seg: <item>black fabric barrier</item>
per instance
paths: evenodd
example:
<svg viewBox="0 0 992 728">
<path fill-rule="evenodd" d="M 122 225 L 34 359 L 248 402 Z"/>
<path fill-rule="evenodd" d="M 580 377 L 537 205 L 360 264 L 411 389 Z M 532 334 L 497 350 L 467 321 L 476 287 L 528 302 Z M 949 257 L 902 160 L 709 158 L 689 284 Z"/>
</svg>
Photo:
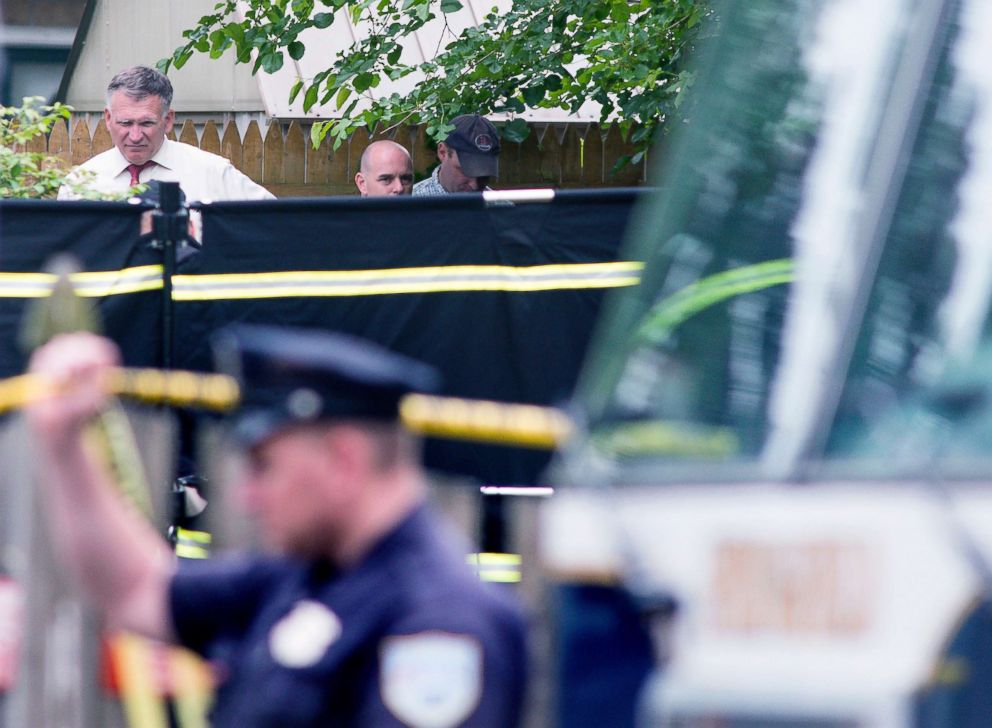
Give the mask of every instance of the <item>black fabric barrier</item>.
<svg viewBox="0 0 992 728">
<path fill-rule="evenodd" d="M 202 206 L 204 250 L 179 265 L 174 281 L 175 368 L 210 369 L 209 342 L 211 332 L 232 321 L 285 324 L 342 331 L 364 337 L 437 366 L 444 375 L 444 395 L 539 404 L 561 404 L 572 391 L 604 290 L 616 285 L 630 285 L 630 272 L 597 269 L 596 265 L 616 261 L 624 227 L 639 190 L 560 193 L 552 203 L 485 206 L 478 195 L 380 200 L 351 198 L 224 203 Z M 133 267 L 154 261 L 157 254 L 135 245 L 136 211 L 119 203 L 3 204 L 0 272 L 38 270 L 49 252 L 71 249 L 93 270 Z M 433 440 L 426 449 L 429 466 L 469 474 L 486 483 L 533 484 L 550 456 L 545 452 Z M 102 301 L 106 332 L 122 345 L 126 364 L 152 365 L 161 360 L 161 290 L 110 296 Z M 0 323 L 12 333 L 24 301 L 0 297 Z M 4 377 L 19 371 L 22 359 L 5 351 L 0 364 Z"/>
<path fill-rule="evenodd" d="M 27 359 L 16 342 L 25 308 L 30 299 L 19 295 L 27 275 L 41 272 L 49 259 L 59 252 L 71 252 L 79 261 L 84 271 L 116 271 L 161 264 L 161 254 L 139 243 L 139 218 L 143 208 L 125 203 L 91 202 L 64 203 L 30 200 L 5 200 L 0 203 L 0 349 L 0 376 L 7 377 L 22 373 Z M 133 366 L 158 366 L 161 360 L 161 290 L 154 290 L 93 298 L 105 333 L 120 345 L 125 362 Z"/>
</svg>

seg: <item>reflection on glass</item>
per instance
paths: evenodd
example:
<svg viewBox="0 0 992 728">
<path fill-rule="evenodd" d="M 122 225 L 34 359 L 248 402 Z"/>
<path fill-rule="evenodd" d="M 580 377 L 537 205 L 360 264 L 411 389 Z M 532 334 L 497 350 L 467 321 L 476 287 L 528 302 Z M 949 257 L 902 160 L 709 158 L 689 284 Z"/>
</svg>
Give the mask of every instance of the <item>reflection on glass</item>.
<svg viewBox="0 0 992 728">
<path fill-rule="evenodd" d="M 596 452 L 619 463 L 754 463 L 772 474 L 794 474 L 821 458 L 856 464 L 877 476 L 930 465 L 945 454 L 973 463 L 992 455 L 992 328 L 988 314 L 992 283 L 992 117 L 992 6 L 981 0 L 924 3 L 896 0 L 867 4 L 852 0 L 818 3 L 759 1 L 721 5 L 721 33 L 699 74 L 691 121 L 675 134 L 663 159 L 660 192 L 632 223 L 627 256 L 647 262 L 641 285 L 612 300 L 579 389 Z"/>
</svg>

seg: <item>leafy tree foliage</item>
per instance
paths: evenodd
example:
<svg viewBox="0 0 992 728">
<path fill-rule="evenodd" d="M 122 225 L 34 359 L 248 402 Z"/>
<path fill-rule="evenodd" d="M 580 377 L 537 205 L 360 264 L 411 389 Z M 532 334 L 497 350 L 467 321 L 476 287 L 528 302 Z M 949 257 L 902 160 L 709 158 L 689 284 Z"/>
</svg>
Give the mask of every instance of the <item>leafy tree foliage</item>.
<svg viewBox="0 0 992 728">
<path fill-rule="evenodd" d="M 68 122 L 71 108 L 58 103 L 47 107 L 41 97 L 26 97 L 20 107 L 0 106 L 0 198 L 31 198 L 54 197 L 65 178 L 66 171 L 58 159 L 44 153 L 27 151 L 24 146 L 33 139 L 48 133 L 57 120 L 62 119 Z"/>
<path fill-rule="evenodd" d="M 515 0 L 507 13 L 489 12 L 480 24 L 455 36 L 447 26 L 447 15 L 462 9 L 461 0 L 247 0 L 241 3 L 244 19 L 235 14 L 237 0 L 221 0 L 196 26 L 184 32 L 186 42 L 158 64 L 160 69 L 179 68 L 197 51 L 217 58 L 232 48 L 239 62 L 253 64 L 253 73 L 279 71 L 288 57 L 298 61 L 308 51 L 300 35 L 310 28 L 324 29 L 341 20 L 338 10 L 368 31 L 368 36 L 330 60 L 330 65 L 310 78 L 300 78 L 291 90 L 291 102 L 301 94 L 305 111 L 333 101 L 341 116 L 316 123 L 311 134 L 315 146 L 330 134 L 336 149 L 357 127 L 385 128 L 404 123 L 426 123 L 429 136 L 441 140 L 451 128 L 449 120 L 461 112 L 508 112 L 512 119 L 502 127 L 506 139 L 521 141 L 529 130 L 524 120 L 512 117 L 528 107 L 577 110 L 589 99 L 602 105 L 601 122 L 616 122 L 644 152 L 657 128 L 676 111 L 691 79 L 683 64 L 684 55 L 710 15 L 707 0 Z M 446 37 L 434 58 L 416 67 L 400 58 L 404 41 L 438 15 L 445 20 Z M 359 99 L 388 79 L 399 79 L 419 70 L 424 78 L 409 95 L 388 94 L 360 107 Z"/>
<path fill-rule="evenodd" d="M 58 156 L 27 150 L 29 143 L 39 137 L 46 137 L 60 119 L 69 124 L 72 107 L 59 103 L 47 106 L 43 97 L 25 97 L 21 106 L 0 106 L 0 198 L 55 198 L 61 186 L 68 186 L 78 198 L 100 200 L 122 200 L 148 189 L 146 185 L 138 184 L 123 193 L 112 193 L 101 191 L 93 186 L 95 175 L 90 171 L 78 169 L 69 177 L 70 170 Z"/>
</svg>

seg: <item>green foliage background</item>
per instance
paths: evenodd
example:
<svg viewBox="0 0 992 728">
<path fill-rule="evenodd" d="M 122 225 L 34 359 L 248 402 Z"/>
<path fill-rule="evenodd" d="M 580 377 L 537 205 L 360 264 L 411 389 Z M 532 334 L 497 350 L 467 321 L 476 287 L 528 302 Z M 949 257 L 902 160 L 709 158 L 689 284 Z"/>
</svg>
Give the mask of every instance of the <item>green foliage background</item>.
<svg viewBox="0 0 992 728">
<path fill-rule="evenodd" d="M 329 61 L 329 66 L 312 77 L 298 79 L 291 92 L 291 102 L 302 94 L 304 110 L 333 101 L 341 117 L 315 123 L 311 139 L 316 146 L 329 135 L 336 149 L 356 128 L 381 129 L 401 124 L 425 123 L 430 137 L 441 141 L 451 128 L 449 120 L 464 112 L 512 114 L 502 131 L 505 139 L 520 142 L 529 132 L 524 120 L 511 117 L 528 107 L 577 110 L 589 99 L 602 105 L 601 123 L 617 123 L 639 148 L 632 161 L 639 161 L 658 128 L 676 113 L 692 77 L 684 65 L 685 55 L 712 14 L 706 0 L 515 0 L 507 13 L 489 12 L 479 25 L 456 35 L 447 28 L 447 15 L 463 8 L 459 0 L 246 0 L 243 21 L 235 14 L 236 0 L 223 0 L 193 28 L 184 32 L 186 42 L 158 64 L 161 71 L 182 67 L 195 52 L 218 58 L 230 49 L 241 63 L 252 63 L 253 73 L 279 71 L 288 57 L 298 61 L 308 51 L 300 35 L 309 28 L 328 29 L 334 24 L 337 10 L 345 10 L 369 35 Z M 418 66 L 402 61 L 402 43 L 436 16 L 445 19 L 448 43 L 430 60 Z M 358 108 L 359 99 L 388 79 L 397 80 L 418 70 L 425 77 L 408 96 L 393 94 L 377 98 L 365 111 Z"/>
<path fill-rule="evenodd" d="M 39 136 L 46 135 L 60 118 L 69 121 L 71 108 L 62 104 L 46 105 L 41 97 L 26 97 L 22 106 L 0 106 L 0 198 L 37 198 L 54 197 L 65 179 L 67 171 L 56 159 L 45 153 L 25 151 L 24 145 Z"/>
</svg>

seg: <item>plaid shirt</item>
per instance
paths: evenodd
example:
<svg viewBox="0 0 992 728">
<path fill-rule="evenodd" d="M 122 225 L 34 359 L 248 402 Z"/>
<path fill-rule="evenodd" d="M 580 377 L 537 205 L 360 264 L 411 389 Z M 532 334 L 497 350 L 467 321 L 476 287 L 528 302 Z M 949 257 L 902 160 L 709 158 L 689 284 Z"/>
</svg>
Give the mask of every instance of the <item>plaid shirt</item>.
<svg viewBox="0 0 992 728">
<path fill-rule="evenodd" d="M 438 180 L 438 173 L 440 166 L 434 168 L 431 178 L 423 180 L 413 185 L 412 196 L 441 196 L 451 194 L 441 184 Z M 491 191 L 491 187 L 487 186 L 483 191 Z"/>
<path fill-rule="evenodd" d="M 450 194 L 443 187 L 438 180 L 438 176 L 439 166 L 433 170 L 431 177 L 414 184 L 412 194 L 414 196 L 440 196 Z"/>
</svg>

